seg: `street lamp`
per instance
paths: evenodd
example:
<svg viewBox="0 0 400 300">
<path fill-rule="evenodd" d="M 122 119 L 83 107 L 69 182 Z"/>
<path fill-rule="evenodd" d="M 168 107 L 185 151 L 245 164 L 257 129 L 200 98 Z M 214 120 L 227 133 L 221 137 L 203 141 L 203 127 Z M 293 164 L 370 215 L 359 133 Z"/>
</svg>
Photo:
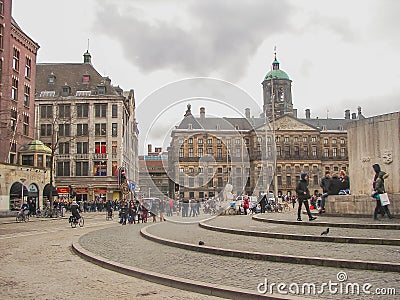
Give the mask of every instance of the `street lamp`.
<svg viewBox="0 0 400 300">
<path fill-rule="evenodd" d="M 21 207 L 23 203 L 24 193 L 24 182 L 27 180 L 24 178 L 20 178 L 21 184 Z"/>
</svg>

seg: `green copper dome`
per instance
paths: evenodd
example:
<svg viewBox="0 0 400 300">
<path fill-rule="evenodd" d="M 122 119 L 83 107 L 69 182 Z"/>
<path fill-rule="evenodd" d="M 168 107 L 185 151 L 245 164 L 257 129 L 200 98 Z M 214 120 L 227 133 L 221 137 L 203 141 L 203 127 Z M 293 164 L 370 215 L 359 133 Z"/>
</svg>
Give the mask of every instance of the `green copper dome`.
<svg viewBox="0 0 400 300">
<path fill-rule="evenodd" d="M 43 144 L 44 143 L 38 140 L 34 140 L 29 143 L 30 144 L 23 145 L 19 151 L 20 152 L 26 152 L 45 153 L 51 153 L 51 149 L 47 146 Z"/>
<path fill-rule="evenodd" d="M 279 70 L 273 70 L 268 72 L 265 77 L 265 80 L 270 80 L 272 76 L 273 79 L 286 79 L 290 80 L 289 76 L 283 71 L 278 69 Z"/>
</svg>

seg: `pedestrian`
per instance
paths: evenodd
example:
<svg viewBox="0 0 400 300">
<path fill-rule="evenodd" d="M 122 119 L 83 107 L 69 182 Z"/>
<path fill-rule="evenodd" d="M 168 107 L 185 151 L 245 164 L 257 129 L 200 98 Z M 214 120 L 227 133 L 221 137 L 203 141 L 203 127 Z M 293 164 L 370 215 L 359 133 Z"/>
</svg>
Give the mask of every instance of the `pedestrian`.
<svg viewBox="0 0 400 300">
<path fill-rule="evenodd" d="M 325 177 L 322 178 L 320 183 L 320 187 L 323 189 L 323 193 L 321 196 L 321 204 L 319 208 L 319 212 L 320 214 L 325 213 L 325 207 L 326 199 L 328 196 L 329 195 L 328 192 L 330 186 L 331 180 L 331 176 L 330 171 L 326 171 L 325 173 Z"/>
<path fill-rule="evenodd" d="M 302 221 L 301 217 L 302 207 L 303 203 L 305 207 L 309 218 L 309 221 L 313 221 L 317 218 L 313 216 L 312 215 L 310 211 L 308 200 L 309 199 L 311 198 L 310 192 L 308 188 L 308 178 L 309 178 L 307 173 L 301 173 L 301 178 L 297 184 L 296 189 L 296 191 L 298 199 L 298 216 L 297 221 Z"/>
<path fill-rule="evenodd" d="M 375 172 L 375 174 L 373 182 L 373 192 L 372 197 L 376 199 L 376 206 L 374 212 L 374 220 L 378 220 L 378 213 L 382 213 L 384 216 L 385 212 L 389 219 L 393 218 L 389 210 L 388 205 L 382 206 L 380 198 L 379 194 L 380 195 L 386 193 L 384 184 L 384 180 L 389 176 L 388 174 L 382 171 L 379 164 L 374 164 L 372 167 Z"/>
<path fill-rule="evenodd" d="M 165 201 L 162 199 L 160 199 L 159 206 L 159 216 L 160 222 L 163 221 L 165 221 L 164 217 L 165 207 Z"/>
<path fill-rule="evenodd" d="M 127 217 L 127 208 L 125 204 L 126 203 L 122 203 L 122 205 L 120 211 L 120 224 L 125 225 L 126 225 Z"/>
<path fill-rule="evenodd" d="M 249 200 L 249 198 L 247 194 L 244 198 L 243 208 L 244 210 L 244 214 L 247 215 L 247 210 L 248 210 L 250 205 Z"/>
<path fill-rule="evenodd" d="M 258 201 L 260 205 L 260 209 L 261 213 L 265 213 L 266 209 L 267 199 L 267 194 L 263 194 L 262 196 L 261 194 L 261 198 Z"/>
</svg>

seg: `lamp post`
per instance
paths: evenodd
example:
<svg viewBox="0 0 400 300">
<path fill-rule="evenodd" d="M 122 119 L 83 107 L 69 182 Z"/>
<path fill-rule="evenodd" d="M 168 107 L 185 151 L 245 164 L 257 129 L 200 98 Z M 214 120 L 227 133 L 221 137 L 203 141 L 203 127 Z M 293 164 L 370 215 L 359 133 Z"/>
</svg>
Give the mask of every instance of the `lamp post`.
<svg viewBox="0 0 400 300">
<path fill-rule="evenodd" d="M 24 193 L 24 182 L 27 180 L 24 178 L 20 178 L 21 184 L 21 207 L 23 203 Z"/>
</svg>

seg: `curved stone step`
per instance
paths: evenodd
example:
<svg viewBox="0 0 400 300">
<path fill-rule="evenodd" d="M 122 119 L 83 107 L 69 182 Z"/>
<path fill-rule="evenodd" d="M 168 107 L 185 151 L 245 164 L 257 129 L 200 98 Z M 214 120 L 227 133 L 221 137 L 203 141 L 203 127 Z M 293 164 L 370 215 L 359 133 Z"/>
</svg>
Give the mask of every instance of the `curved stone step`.
<svg viewBox="0 0 400 300">
<path fill-rule="evenodd" d="M 284 299 L 298 300 L 305 299 L 293 296 L 288 298 L 277 295 L 269 295 L 252 292 L 230 286 L 226 286 L 218 284 L 212 284 L 168 275 L 150 271 L 126 265 L 107 259 L 85 249 L 78 243 L 72 243 L 72 250 L 82 258 L 88 261 L 110 270 L 152 282 L 176 288 L 207 295 L 232 299 L 263 299 L 261 298 L 281 300 Z"/>
<path fill-rule="evenodd" d="M 278 284 L 283 283 L 288 286 L 294 284 L 300 286 L 311 283 L 320 287 L 330 282 L 342 283 L 343 274 L 346 279 L 346 283 L 356 283 L 360 285 L 367 283 L 373 287 L 389 288 L 398 285 L 397 277 L 392 275 L 370 270 L 361 270 L 310 265 L 283 263 L 268 261 L 252 260 L 234 257 L 222 256 L 217 256 L 213 254 L 190 251 L 179 248 L 166 246 L 143 238 L 140 234 L 140 229 L 148 224 L 117 226 L 91 232 L 82 236 L 79 240 L 79 244 L 87 251 L 115 264 L 152 272 L 156 271 L 162 276 L 170 276 L 196 281 L 205 286 L 209 284 L 228 287 L 228 289 L 239 289 L 253 294 L 257 291 L 259 286 L 267 280 L 271 288 L 273 283 Z M 326 288 L 323 294 L 298 294 L 297 299 L 314 299 L 323 297 L 325 299 L 338 299 L 338 293 L 332 294 Z M 366 299 L 364 294 L 358 295 L 340 295 L 341 299 L 357 300 Z M 257 296 L 263 296 L 280 298 L 275 286 L 274 292 L 262 292 Z M 293 293 L 285 293 L 282 297 L 286 299 L 293 299 Z M 247 299 L 247 297 L 232 296 L 233 299 Z M 186 289 L 177 283 L 176 287 Z M 147 279 L 139 274 L 139 278 Z M 184 225 L 182 230 L 187 230 Z M 126 275 L 132 275 L 129 271 Z"/>
<path fill-rule="evenodd" d="M 250 236 L 263 237 L 267 238 L 280 239 L 309 241 L 326 242 L 340 243 L 363 244 L 386 245 L 396 246 L 400 246 L 400 239 L 369 238 L 355 237 L 329 236 L 308 235 L 304 235 L 281 233 L 277 233 L 262 231 L 258 231 L 237 229 L 215 226 L 200 222 L 199 225 L 200 227 L 208 230 L 232 234 Z"/>
<path fill-rule="evenodd" d="M 188 250 L 225 256 L 226 256 L 257 260 L 296 264 L 301 264 L 321 266 L 341 268 L 345 268 L 396 272 L 400 272 L 400 263 L 391 262 L 375 261 L 351 260 L 347 259 L 314 257 L 295 255 L 289 255 L 274 253 L 265 253 L 253 251 L 248 251 L 208 246 L 207 245 L 201 246 L 191 243 L 180 241 L 178 241 L 155 235 L 148 232 L 148 229 L 158 225 L 155 224 L 141 229 L 140 234 L 144 237 L 150 240 L 161 244 Z"/>
<path fill-rule="evenodd" d="M 400 230 L 400 224 L 375 224 L 369 223 L 370 224 L 356 223 L 326 222 L 320 220 L 323 218 L 313 221 L 296 221 L 281 219 L 275 219 L 263 217 L 256 215 L 252 216 L 253 220 L 263 222 L 279 224 L 293 225 L 308 226 L 312 226 L 335 227 L 349 228 L 370 229 L 393 230 Z"/>
</svg>

